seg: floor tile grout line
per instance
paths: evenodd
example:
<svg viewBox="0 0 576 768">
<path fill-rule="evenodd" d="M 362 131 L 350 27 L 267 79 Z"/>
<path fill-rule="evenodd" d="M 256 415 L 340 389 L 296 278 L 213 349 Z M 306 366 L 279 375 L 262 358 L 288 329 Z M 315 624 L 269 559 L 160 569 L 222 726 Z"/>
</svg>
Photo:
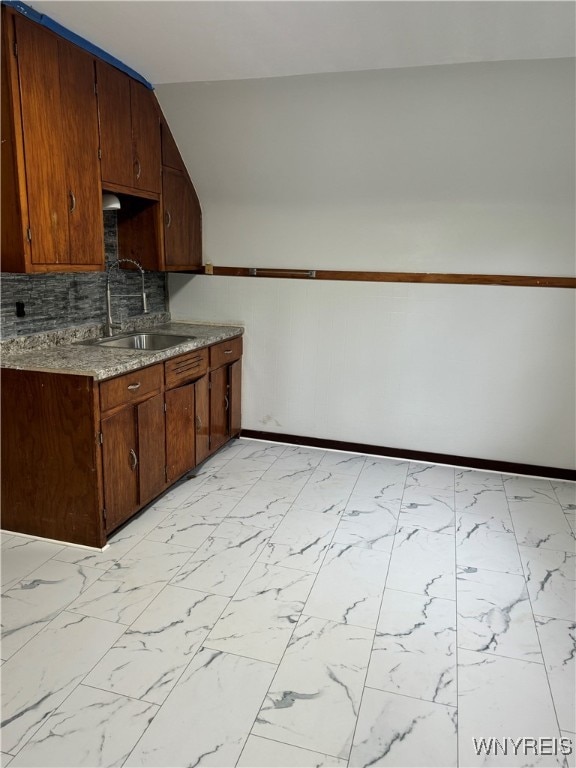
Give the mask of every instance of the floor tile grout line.
<svg viewBox="0 0 576 768">
<path fill-rule="evenodd" d="M 497 654 L 483 649 L 479 650 L 472 648 L 468 648 L 464 646 L 458 646 L 459 650 L 469 652 L 482 654 L 497 659 L 506 659 L 524 664 L 537 665 L 535 666 L 541 667 L 545 666 L 543 662 L 539 662 L 532 659 L 528 659 L 520 658 L 503 654 Z"/>
<path fill-rule="evenodd" d="M 118 691 L 114 691 L 82 681 L 77 687 L 78 688 L 83 687 L 109 694 L 114 696 L 136 702 L 140 702 L 149 706 L 155 707 L 159 710 L 161 705 L 160 705 L 155 702 L 151 702 L 145 699 L 129 695 Z M 52 714 L 57 711 L 61 707 L 57 707 Z"/>
<path fill-rule="evenodd" d="M 364 676 L 358 707 L 358 713 L 352 734 L 351 743 L 347 764 L 349 766 L 352 754 L 354 748 L 354 744 L 364 697 L 364 691 L 367 689 L 366 682 L 374 651 L 374 645 L 377 635 L 382 609 L 383 598 L 386 590 L 394 546 L 395 541 L 398 530 L 401 510 L 405 492 L 407 479 L 410 467 L 410 462 L 407 462 L 407 467 L 402 494 L 400 501 L 394 534 L 392 538 L 392 545 L 389 556 L 385 579 L 384 579 L 380 604 L 373 634 L 372 642 Z"/>
<path fill-rule="evenodd" d="M 451 603 L 455 603 L 455 598 L 431 596 L 427 595 L 422 592 L 411 592 L 407 590 L 402 590 L 395 587 L 385 587 L 390 592 L 399 592 L 399 593 L 412 595 L 420 597 L 433 597 L 434 600 L 446 601 Z"/>
<path fill-rule="evenodd" d="M 453 705 L 442 702 L 434 701 L 430 699 L 425 699 L 420 697 L 414 696 L 396 691 L 391 691 L 371 685 L 365 685 L 364 688 L 370 690 L 386 693 L 415 701 L 419 701 L 442 707 L 445 707 L 451 710 L 457 710 L 457 705 Z"/>
<path fill-rule="evenodd" d="M 288 742 L 283 742 L 278 739 L 271 738 L 267 736 L 256 735 L 250 732 L 243 746 L 242 751 L 235 765 L 237 766 L 241 758 L 248 741 L 250 737 L 285 746 L 300 750 L 307 751 L 319 756 L 326 756 L 331 757 L 341 762 L 346 763 L 344 759 L 328 753 L 310 749 L 292 744 Z M 286 766 L 285 768 L 290 768 Z"/>
<path fill-rule="evenodd" d="M 526 572 L 520 551 L 520 546 L 510 508 L 510 500 L 507 498 L 515 538 L 521 565 L 528 604 L 530 608 L 533 623 L 540 650 L 540 653 L 548 687 L 550 693 L 550 697 L 559 734 L 561 734 L 561 730 L 558 715 L 556 704 L 553 694 L 545 658 L 543 653 L 542 644 L 532 601 L 528 587 L 528 580 L 526 576 Z M 540 548 L 533 548 L 537 550 Z"/>
</svg>

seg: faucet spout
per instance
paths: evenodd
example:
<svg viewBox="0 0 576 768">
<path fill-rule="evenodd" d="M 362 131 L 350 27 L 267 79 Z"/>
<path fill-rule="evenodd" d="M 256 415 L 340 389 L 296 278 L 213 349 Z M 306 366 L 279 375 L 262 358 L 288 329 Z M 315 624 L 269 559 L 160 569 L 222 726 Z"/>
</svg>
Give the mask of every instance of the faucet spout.
<svg viewBox="0 0 576 768">
<path fill-rule="evenodd" d="M 119 269 L 121 263 L 129 263 L 133 265 L 140 271 L 141 279 L 141 293 L 143 314 L 149 313 L 145 288 L 145 280 L 144 278 L 145 272 L 142 266 L 137 260 L 126 258 L 119 258 L 111 262 L 107 270 L 106 285 L 106 323 L 105 332 L 107 336 L 112 336 L 114 331 L 115 326 L 121 327 L 121 323 L 115 323 L 112 318 L 111 301 L 112 298 L 110 282 L 111 272 L 114 268 Z"/>
</svg>

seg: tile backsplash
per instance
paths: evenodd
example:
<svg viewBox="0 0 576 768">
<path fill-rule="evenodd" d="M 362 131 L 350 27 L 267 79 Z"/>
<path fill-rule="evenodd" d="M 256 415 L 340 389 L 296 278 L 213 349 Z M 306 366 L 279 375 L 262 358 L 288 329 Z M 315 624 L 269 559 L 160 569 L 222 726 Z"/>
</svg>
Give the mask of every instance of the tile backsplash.
<svg viewBox="0 0 576 768">
<path fill-rule="evenodd" d="M 106 272 L 100 272 L 26 275 L 2 272 L 0 288 L 1 303 L 0 310 L 1 323 L 0 338 L 5 339 L 17 336 L 91 323 L 104 323 L 106 314 L 105 304 Z M 139 272 L 115 269 L 111 277 L 112 301 L 112 314 L 115 321 L 125 320 L 142 314 L 141 281 Z M 165 273 L 148 272 L 144 275 L 149 313 L 168 312 L 167 283 Z M 104 215 L 105 253 L 107 265 L 118 257 L 117 226 L 117 213 L 108 210 Z M 16 302 L 23 302 L 25 315 L 21 317 L 16 317 Z M 117 294 L 135 294 L 127 296 Z"/>
</svg>

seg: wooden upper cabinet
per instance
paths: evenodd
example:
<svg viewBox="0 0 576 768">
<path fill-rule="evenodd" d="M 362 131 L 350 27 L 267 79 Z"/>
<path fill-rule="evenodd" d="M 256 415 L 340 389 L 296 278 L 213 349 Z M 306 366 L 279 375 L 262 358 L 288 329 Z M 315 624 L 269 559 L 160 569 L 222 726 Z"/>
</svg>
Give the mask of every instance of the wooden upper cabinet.
<svg viewBox="0 0 576 768">
<path fill-rule="evenodd" d="M 132 127 L 134 183 L 138 189 L 161 193 L 161 153 L 160 118 L 155 96 L 152 91 L 136 81 L 130 80 Z"/>
<path fill-rule="evenodd" d="M 103 185 L 121 186 L 133 191 L 150 192 L 158 196 L 161 190 L 161 156 L 159 112 L 153 92 L 127 75 L 101 61 L 97 61 L 98 102 L 100 121 L 101 170 Z"/>
<path fill-rule="evenodd" d="M 69 201 L 69 247 L 71 264 L 94 265 L 94 256 L 103 254 L 104 246 L 102 203 L 100 186 L 97 182 L 100 171 L 98 152 L 99 148 L 98 117 L 94 86 L 95 82 L 94 58 L 76 46 L 60 39 L 59 44 L 61 99 L 63 119 L 63 137 L 65 153 L 65 169 Z"/>
<path fill-rule="evenodd" d="M 183 268 L 198 267 L 202 264 L 201 241 L 201 215 L 199 203 L 193 187 L 186 173 L 164 166 L 163 173 L 164 244 L 165 264 L 166 268 L 178 267 Z"/>
<path fill-rule="evenodd" d="M 99 183 L 98 134 L 93 58 L 84 52 L 22 16 L 9 14 L 3 10 L 4 34 L 3 93 L 8 97 L 2 108 L 9 110 L 3 128 L 7 133 L 8 174 L 3 180 L 3 198 L 7 195 L 11 210 L 6 223 L 8 230 L 2 237 L 3 270 L 24 272 L 96 270 L 104 267 L 103 228 Z"/>
<path fill-rule="evenodd" d="M 102 182 L 108 182 L 128 187 L 133 187 L 133 167 L 131 133 L 130 86 L 130 79 L 117 69 L 97 59 L 96 66 L 100 136 Z"/>
<path fill-rule="evenodd" d="M 171 271 L 198 269 L 202 264 L 202 223 L 201 208 L 197 195 L 175 141 L 165 120 L 162 120 L 162 195 L 164 219 L 164 265 L 166 270 Z"/>
<path fill-rule="evenodd" d="M 67 264 L 69 260 L 68 219 L 69 205 L 65 164 L 65 149 L 62 145 L 62 129 L 64 116 L 60 108 L 61 98 L 59 71 L 58 40 L 41 28 L 18 16 L 15 19 L 16 40 L 18 45 L 18 64 L 28 199 L 29 220 L 31 240 L 31 260 L 33 264 Z"/>
</svg>

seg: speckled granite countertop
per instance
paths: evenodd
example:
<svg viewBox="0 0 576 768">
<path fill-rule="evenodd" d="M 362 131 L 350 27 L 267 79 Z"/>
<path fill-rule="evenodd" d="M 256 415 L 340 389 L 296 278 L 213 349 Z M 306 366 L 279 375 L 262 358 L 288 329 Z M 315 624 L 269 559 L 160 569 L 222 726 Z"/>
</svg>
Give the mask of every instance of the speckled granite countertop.
<svg viewBox="0 0 576 768">
<path fill-rule="evenodd" d="M 1 363 L 3 368 L 71 374 L 89 376 L 100 381 L 197 349 L 243 334 L 244 329 L 239 326 L 213 325 L 176 322 L 169 322 L 138 330 L 154 331 L 168 334 L 197 337 L 186 342 L 162 351 L 129 350 L 91 345 L 86 345 L 73 341 L 54 343 L 25 351 L 11 351 L 3 346 L 2 359 Z M 94 333 L 80 332 L 77 338 L 97 338 L 99 334 Z"/>
</svg>

